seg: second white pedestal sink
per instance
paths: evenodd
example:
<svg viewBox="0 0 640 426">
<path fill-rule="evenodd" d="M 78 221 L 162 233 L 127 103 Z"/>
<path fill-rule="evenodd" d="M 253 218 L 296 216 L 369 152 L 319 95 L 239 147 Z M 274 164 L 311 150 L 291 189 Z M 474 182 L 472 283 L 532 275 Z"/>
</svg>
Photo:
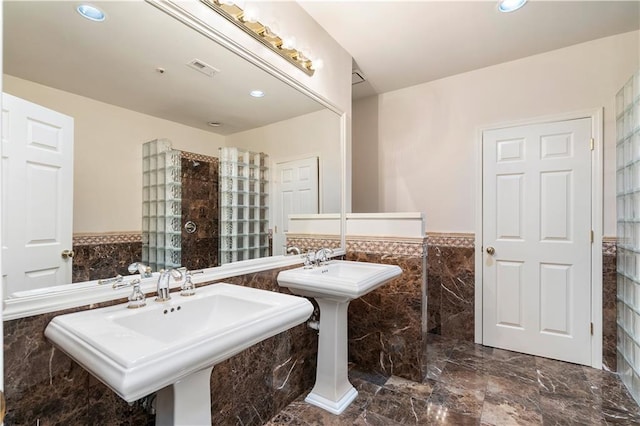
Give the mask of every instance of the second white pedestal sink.
<svg viewBox="0 0 640 426">
<path fill-rule="evenodd" d="M 151 301 L 143 308 L 127 309 L 125 304 L 58 316 L 51 321 L 45 330 L 45 335 L 59 348 L 127 401 L 132 402 L 158 390 L 156 425 L 211 425 L 210 376 L 214 365 L 265 339 L 304 322 L 313 312 L 313 305 L 306 299 L 280 293 L 221 283 L 199 288 L 194 296 L 184 297 L 175 294 L 170 301 L 160 303 Z"/>
<path fill-rule="evenodd" d="M 347 315 L 349 302 L 366 294 L 401 274 L 401 268 L 395 265 L 333 260 L 324 265 L 311 268 L 298 268 L 279 272 L 277 279 L 279 285 L 288 288 L 295 294 L 315 298 L 320 308 L 320 323 L 318 357 L 316 382 L 312 391 L 304 400 L 309 403 L 318 406 L 334 414 L 341 414 L 359 394 L 348 380 L 348 354 Z"/>
</svg>

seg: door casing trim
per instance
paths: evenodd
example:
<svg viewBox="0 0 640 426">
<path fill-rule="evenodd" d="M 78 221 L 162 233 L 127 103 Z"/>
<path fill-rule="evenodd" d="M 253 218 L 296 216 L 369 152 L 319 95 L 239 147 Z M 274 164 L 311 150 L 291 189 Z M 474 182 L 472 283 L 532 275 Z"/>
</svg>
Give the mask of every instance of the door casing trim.
<svg viewBox="0 0 640 426">
<path fill-rule="evenodd" d="M 592 164 L 591 183 L 591 225 L 594 232 L 594 240 L 591 247 L 591 311 L 590 315 L 593 326 L 593 333 L 591 337 L 591 366 L 598 369 L 602 368 L 603 329 L 602 314 L 602 279 L 603 275 L 602 266 L 602 249 L 604 205 L 603 194 L 603 155 L 604 149 L 603 120 L 603 107 L 598 108 L 495 124 L 481 127 L 477 129 L 476 156 L 475 249 L 475 309 L 474 316 L 475 322 L 474 341 L 479 344 L 483 344 L 483 272 L 482 268 L 483 214 L 483 165 L 482 161 L 483 139 L 483 133 L 489 130 L 586 118 L 591 118 L 592 133 L 595 143 L 591 159 Z"/>
</svg>

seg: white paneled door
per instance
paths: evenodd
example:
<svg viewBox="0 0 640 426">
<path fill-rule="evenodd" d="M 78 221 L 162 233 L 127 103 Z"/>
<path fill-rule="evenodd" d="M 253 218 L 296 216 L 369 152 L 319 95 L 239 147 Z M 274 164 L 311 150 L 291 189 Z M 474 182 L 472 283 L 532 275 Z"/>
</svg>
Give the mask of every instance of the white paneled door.
<svg viewBox="0 0 640 426">
<path fill-rule="evenodd" d="M 34 289 L 71 282 L 71 257 L 62 253 L 72 249 L 73 154 L 74 124 L 72 118 L 8 94 L 2 94 L 2 182 L 3 206 L 2 267 L 5 295 L 10 296 L 18 291 Z"/>
<path fill-rule="evenodd" d="M 483 344 L 490 346 L 587 365 L 591 363 L 591 248 L 592 239 L 591 208 L 592 127 L 590 118 L 488 130 L 483 133 L 483 243 Z"/>
<path fill-rule="evenodd" d="M 303 159 L 278 163 L 276 167 L 277 180 L 276 184 L 274 210 L 275 225 L 273 237 L 273 246 L 274 254 L 284 254 L 284 245 L 286 241 L 286 232 L 288 232 L 288 218 L 290 214 L 311 214 L 319 212 L 319 182 L 318 161 L 317 157 Z"/>
</svg>

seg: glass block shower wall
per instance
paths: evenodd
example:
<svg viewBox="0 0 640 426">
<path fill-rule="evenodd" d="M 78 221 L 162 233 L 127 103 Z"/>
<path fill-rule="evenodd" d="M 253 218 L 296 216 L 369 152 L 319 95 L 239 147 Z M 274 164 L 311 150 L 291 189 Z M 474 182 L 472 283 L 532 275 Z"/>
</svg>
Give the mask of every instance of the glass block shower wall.
<svg viewBox="0 0 640 426">
<path fill-rule="evenodd" d="M 220 191 L 220 240 L 219 258 L 220 264 L 263 257 L 270 255 L 268 228 L 268 155 L 243 150 L 231 147 L 222 147 L 220 151 L 219 181 Z"/>
<path fill-rule="evenodd" d="M 143 200 L 142 223 L 142 262 L 150 266 L 153 271 L 181 266 L 181 152 L 173 149 L 170 141 L 166 139 L 159 139 L 143 144 Z"/>
<path fill-rule="evenodd" d="M 636 401 L 640 404 L 640 74 L 636 73 L 616 95 L 616 109 L 617 143 L 616 147 L 617 199 L 617 359 L 618 371 L 622 380 Z"/>
</svg>

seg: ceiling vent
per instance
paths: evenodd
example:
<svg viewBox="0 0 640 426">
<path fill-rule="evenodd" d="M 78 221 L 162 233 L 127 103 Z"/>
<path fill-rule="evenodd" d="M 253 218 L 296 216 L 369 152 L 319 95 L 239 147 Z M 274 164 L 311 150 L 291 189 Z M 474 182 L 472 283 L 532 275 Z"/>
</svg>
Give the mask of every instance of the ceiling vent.
<svg viewBox="0 0 640 426">
<path fill-rule="evenodd" d="M 363 73 L 359 70 L 352 70 L 352 85 L 353 85 L 364 82 L 366 80 Z"/>
<path fill-rule="evenodd" d="M 219 70 L 198 59 L 193 59 L 186 65 L 191 68 L 204 74 L 212 78 L 216 73 L 220 72 Z"/>
</svg>

